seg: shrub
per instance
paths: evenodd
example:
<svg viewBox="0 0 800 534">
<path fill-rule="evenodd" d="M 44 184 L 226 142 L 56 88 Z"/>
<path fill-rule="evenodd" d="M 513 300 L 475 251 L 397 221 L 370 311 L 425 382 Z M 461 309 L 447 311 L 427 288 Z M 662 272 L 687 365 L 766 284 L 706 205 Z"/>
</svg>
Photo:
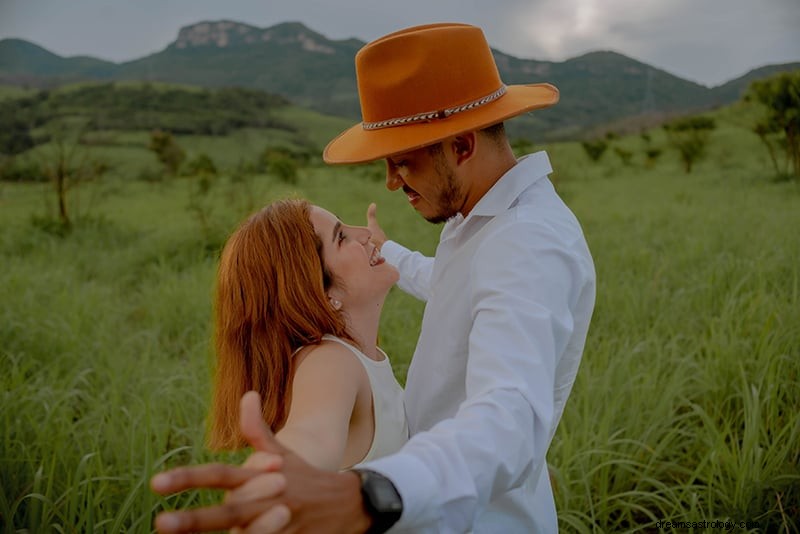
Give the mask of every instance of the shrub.
<svg viewBox="0 0 800 534">
<path fill-rule="evenodd" d="M 298 168 L 297 163 L 291 158 L 281 155 L 277 155 L 270 159 L 268 167 L 269 174 L 274 175 L 282 181 L 286 183 L 293 184 L 297 184 Z"/>
<path fill-rule="evenodd" d="M 614 151 L 620 159 L 625 166 L 630 166 L 633 156 L 633 152 L 619 147 L 614 147 Z"/>
<path fill-rule="evenodd" d="M 297 184 L 298 170 L 303 159 L 303 156 L 289 148 L 281 146 L 268 146 L 262 153 L 259 158 L 257 166 L 258 170 L 274 176 L 286 183 L 293 184 Z"/>
<path fill-rule="evenodd" d="M 150 138 L 149 149 L 154 152 L 159 161 L 163 164 L 170 175 L 177 175 L 181 165 L 185 159 L 185 152 L 179 145 L 170 132 L 158 130 L 154 130 L 151 134 Z"/>
<path fill-rule="evenodd" d="M 663 127 L 667 133 L 671 144 L 678 150 L 686 173 L 691 173 L 693 164 L 701 159 L 705 154 L 710 134 L 716 125 L 712 118 L 701 116 L 695 116 L 676 120 L 666 124 Z"/>
<path fill-rule="evenodd" d="M 595 139 L 597 140 L 583 141 L 581 144 L 584 150 L 591 160 L 591 161 L 598 162 L 608 147 L 608 143 L 602 139 Z"/>
<path fill-rule="evenodd" d="M 194 176 L 200 175 L 211 176 L 215 176 L 218 174 L 216 166 L 210 156 L 204 153 L 201 153 L 186 163 L 183 169 L 183 174 Z"/>
<path fill-rule="evenodd" d="M 47 181 L 47 177 L 40 165 L 36 162 L 24 159 L 22 160 L 12 157 L 3 159 L 0 163 L 0 181 L 19 182 L 42 182 Z"/>
<path fill-rule="evenodd" d="M 661 154 L 662 150 L 658 148 L 649 148 L 645 150 L 646 164 L 648 167 L 652 167 L 656 162 L 658 158 Z"/>
</svg>

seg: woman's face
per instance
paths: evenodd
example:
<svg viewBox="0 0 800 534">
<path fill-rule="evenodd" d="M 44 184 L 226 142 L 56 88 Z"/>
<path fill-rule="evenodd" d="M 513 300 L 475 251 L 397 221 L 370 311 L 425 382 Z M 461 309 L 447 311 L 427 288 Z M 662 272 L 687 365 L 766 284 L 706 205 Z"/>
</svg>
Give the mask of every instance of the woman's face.
<svg viewBox="0 0 800 534">
<path fill-rule="evenodd" d="M 310 211 L 310 219 L 322 243 L 322 260 L 333 276 L 334 286 L 328 291 L 331 297 L 341 301 L 345 307 L 374 302 L 376 298 L 383 299 L 391 287 L 400 278 L 396 268 L 386 262 L 380 255 L 376 246 L 370 239 L 370 231 L 365 227 L 344 225 L 336 216 L 324 209 L 313 205 Z"/>
</svg>

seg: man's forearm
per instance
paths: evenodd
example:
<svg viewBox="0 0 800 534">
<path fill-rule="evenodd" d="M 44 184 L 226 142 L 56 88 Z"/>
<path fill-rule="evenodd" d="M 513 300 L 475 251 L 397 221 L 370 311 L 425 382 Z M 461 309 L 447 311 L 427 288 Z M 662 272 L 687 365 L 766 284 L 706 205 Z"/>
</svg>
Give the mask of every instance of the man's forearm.
<svg viewBox="0 0 800 534">
<path fill-rule="evenodd" d="M 396 242 L 389 240 L 382 246 L 381 253 L 386 260 L 397 268 L 401 276 L 398 286 L 404 291 L 423 301 L 427 301 L 430 293 L 430 283 L 433 267 L 434 259 L 408 249 Z"/>
</svg>

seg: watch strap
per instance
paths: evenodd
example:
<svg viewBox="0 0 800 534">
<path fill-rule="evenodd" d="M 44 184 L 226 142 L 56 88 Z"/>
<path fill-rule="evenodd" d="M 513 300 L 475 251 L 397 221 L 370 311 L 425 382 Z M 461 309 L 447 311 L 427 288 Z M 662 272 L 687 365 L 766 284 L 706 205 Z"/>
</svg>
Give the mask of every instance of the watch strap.
<svg viewBox="0 0 800 534">
<path fill-rule="evenodd" d="M 366 534 L 383 534 L 401 518 L 403 508 L 401 496 L 390 479 L 375 471 L 364 469 L 353 469 L 352 471 L 359 475 L 361 483 L 361 491 L 365 510 L 372 520 L 370 527 Z"/>
</svg>

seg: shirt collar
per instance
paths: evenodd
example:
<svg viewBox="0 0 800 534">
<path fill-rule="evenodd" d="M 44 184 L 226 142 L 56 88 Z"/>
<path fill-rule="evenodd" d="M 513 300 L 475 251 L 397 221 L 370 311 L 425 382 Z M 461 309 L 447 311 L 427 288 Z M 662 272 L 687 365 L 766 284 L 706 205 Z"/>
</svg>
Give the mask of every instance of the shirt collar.
<svg viewBox="0 0 800 534">
<path fill-rule="evenodd" d="M 546 151 L 541 151 L 536 153 L 524 156 L 495 183 L 474 206 L 467 218 L 474 215 L 479 216 L 495 216 L 509 208 L 528 187 L 552 172 L 552 168 Z"/>
<path fill-rule="evenodd" d="M 546 151 L 540 151 L 523 157 L 494 184 L 475 205 L 466 218 L 461 213 L 457 214 L 446 223 L 443 231 L 442 238 L 450 237 L 464 222 L 474 217 L 483 216 L 493 217 L 508 209 L 520 196 L 526 189 L 544 177 L 552 173 L 552 168 Z"/>
</svg>

